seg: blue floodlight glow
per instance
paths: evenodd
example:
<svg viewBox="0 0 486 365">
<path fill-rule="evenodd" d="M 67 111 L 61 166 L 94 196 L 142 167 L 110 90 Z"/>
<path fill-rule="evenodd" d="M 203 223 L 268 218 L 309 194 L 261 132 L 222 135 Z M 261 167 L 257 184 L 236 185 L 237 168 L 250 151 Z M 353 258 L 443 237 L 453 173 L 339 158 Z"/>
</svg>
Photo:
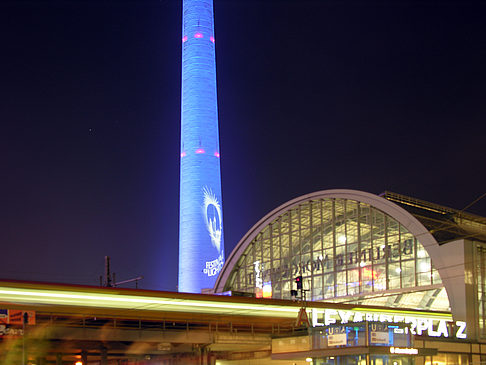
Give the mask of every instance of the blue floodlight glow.
<svg viewBox="0 0 486 365">
<path fill-rule="evenodd" d="M 182 85 L 180 167 L 180 209 L 179 232 L 179 265 L 178 288 L 179 292 L 189 292 L 200 293 L 203 288 L 212 288 L 225 260 L 224 251 L 219 143 L 214 33 L 212 0 L 183 0 L 182 59 Z"/>
</svg>

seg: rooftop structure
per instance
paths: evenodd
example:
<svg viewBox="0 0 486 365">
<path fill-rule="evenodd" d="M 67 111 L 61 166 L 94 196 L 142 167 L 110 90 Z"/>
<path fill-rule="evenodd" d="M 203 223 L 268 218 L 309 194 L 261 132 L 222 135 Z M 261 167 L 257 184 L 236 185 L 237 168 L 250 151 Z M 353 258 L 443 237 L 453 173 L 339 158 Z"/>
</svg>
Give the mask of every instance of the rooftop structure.
<svg viewBox="0 0 486 365">
<path fill-rule="evenodd" d="M 388 200 L 393 202 L 408 211 L 424 225 L 436 239 L 439 244 L 443 244 L 456 239 L 472 239 L 486 242 L 486 218 L 463 211 L 443 206 L 392 192 L 386 191 L 379 196 L 381 196 Z"/>
</svg>

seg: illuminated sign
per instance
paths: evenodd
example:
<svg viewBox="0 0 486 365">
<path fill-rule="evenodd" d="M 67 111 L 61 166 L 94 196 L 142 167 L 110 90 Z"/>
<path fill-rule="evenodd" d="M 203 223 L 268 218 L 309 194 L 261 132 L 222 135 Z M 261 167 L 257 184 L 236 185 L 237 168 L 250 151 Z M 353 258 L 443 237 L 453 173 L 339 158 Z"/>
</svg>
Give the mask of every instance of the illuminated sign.
<svg viewBox="0 0 486 365">
<path fill-rule="evenodd" d="M 314 259 L 301 262 L 299 257 L 292 258 L 290 263 L 288 259 L 283 259 L 283 266 L 265 270 L 261 269 L 262 280 L 268 280 L 274 282 L 282 281 L 281 279 L 292 277 L 300 273 L 307 273 L 318 274 L 325 270 L 334 267 L 338 270 L 344 269 L 346 265 L 350 265 L 354 263 L 360 263 L 361 268 L 377 261 L 387 259 L 391 261 L 400 259 L 401 254 L 402 260 L 406 257 L 413 257 L 414 249 L 413 239 L 402 242 L 391 245 L 384 245 L 374 248 L 368 248 L 360 250 L 351 251 L 346 254 L 338 254 L 334 257 L 329 254 Z M 254 273 L 249 273 L 246 279 L 248 284 L 252 285 L 256 284 L 256 278 Z M 370 280 L 376 279 L 378 274 L 366 268 L 361 269 L 368 273 Z"/>
<path fill-rule="evenodd" d="M 458 328 L 456 333 L 456 337 L 460 339 L 465 339 L 467 338 L 467 334 L 465 333 L 466 329 L 466 322 L 460 321 L 456 321 L 456 325 Z"/>
<path fill-rule="evenodd" d="M 460 321 L 455 321 L 455 328 L 453 329 L 448 326 L 449 321 L 432 317 L 426 317 L 402 314 L 391 314 L 375 312 L 369 312 L 342 310 L 327 309 L 319 310 L 313 307 L 312 312 L 312 327 L 327 326 L 337 323 L 354 323 L 366 321 L 372 322 L 393 323 L 404 323 L 410 325 L 410 333 L 413 335 L 424 335 L 434 337 L 440 337 L 445 338 L 454 337 L 460 339 L 466 339 L 466 322 Z M 408 327 L 404 329 L 408 332 Z"/>
<path fill-rule="evenodd" d="M 333 326 L 335 327 L 330 327 L 326 329 L 327 335 L 327 345 L 330 347 L 340 346 L 347 345 L 347 336 L 345 326 Z"/>
<path fill-rule="evenodd" d="M 9 310 L 5 309 L 0 309 L 0 324 L 23 325 L 25 317 L 27 320 L 26 324 L 35 325 L 36 323 L 35 311 L 26 311 L 10 309 Z"/>
<path fill-rule="evenodd" d="M 389 344 L 389 333 L 387 332 L 375 331 L 371 331 L 370 334 L 370 343 L 373 344 Z"/>
<path fill-rule="evenodd" d="M 272 298 L 272 287 L 271 282 L 265 282 L 263 285 L 263 298 Z"/>
<path fill-rule="evenodd" d="M 262 276 L 263 264 L 260 263 L 260 261 L 256 261 L 254 262 L 255 278 L 255 287 L 258 288 L 262 289 L 263 287 L 263 280 Z"/>
<path fill-rule="evenodd" d="M 347 337 L 346 333 L 343 333 L 341 334 L 328 335 L 327 337 L 328 345 L 330 347 L 345 345 L 347 344 Z"/>
<path fill-rule="evenodd" d="M 216 276 L 221 270 L 224 265 L 224 260 L 223 253 L 221 253 L 219 257 L 217 259 L 210 261 L 205 262 L 205 268 L 203 269 L 203 273 L 210 277 Z"/>
<path fill-rule="evenodd" d="M 35 317 L 35 311 L 27 311 L 8 309 L 0 309 L 0 337 L 4 337 L 15 338 L 23 336 L 24 332 L 22 328 L 16 328 L 12 326 L 34 325 L 36 324 Z M 24 323 L 25 319 L 27 321 Z"/>
<path fill-rule="evenodd" d="M 415 355 L 418 355 L 418 349 L 416 348 L 406 348 L 394 347 L 390 347 L 390 353 L 393 354 Z"/>
</svg>

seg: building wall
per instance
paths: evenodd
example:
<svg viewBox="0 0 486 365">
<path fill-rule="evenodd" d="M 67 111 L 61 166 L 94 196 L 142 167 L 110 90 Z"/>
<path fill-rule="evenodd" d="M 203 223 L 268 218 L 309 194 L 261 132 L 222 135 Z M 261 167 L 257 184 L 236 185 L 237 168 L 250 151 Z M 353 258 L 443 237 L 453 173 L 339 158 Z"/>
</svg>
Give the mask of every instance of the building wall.
<svg viewBox="0 0 486 365">
<path fill-rule="evenodd" d="M 248 360 L 216 360 L 215 365 L 266 365 L 270 364 L 275 365 L 309 365 L 309 362 L 302 360 L 273 360 L 269 357 L 265 358 Z"/>
<path fill-rule="evenodd" d="M 475 343 L 457 343 L 449 341 L 431 341 L 415 340 L 415 347 L 420 348 L 426 348 L 437 349 L 438 354 L 431 357 L 418 357 L 416 360 L 416 365 L 468 365 L 466 364 L 475 365 L 483 364 L 486 360 L 486 345 Z"/>
</svg>

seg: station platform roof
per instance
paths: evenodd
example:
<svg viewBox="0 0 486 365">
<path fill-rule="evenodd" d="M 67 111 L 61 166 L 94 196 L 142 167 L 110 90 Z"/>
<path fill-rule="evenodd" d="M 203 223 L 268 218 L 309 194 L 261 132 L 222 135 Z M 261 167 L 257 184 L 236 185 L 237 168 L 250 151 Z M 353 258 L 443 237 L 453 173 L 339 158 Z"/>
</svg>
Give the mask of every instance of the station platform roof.
<svg viewBox="0 0 486 365">
<path fill-rule="evenodd" d="M 28 310 L 34 310 L 39 313 L 51 313 L 86 315 L 114 316 L 124 318 L 161 319 L 169 320 L 182 319 L 190 321 L 219 321 L 246 322 L 250 319 L 254 320 L 261 318 L 270 323 L 283 323 L 295 320 L 303 303 L 298 301 L 203 294 L 184 293 L 133 289 L 60 284 L 4 280 L 0 280 L 0 306 L 8 309 L 12 308 Z M 322 310 L 326 309 L 349 310 L 367 312 L 377 312 L 387 314 L 397 314 L 430 317 L 441 319 L 452 320 L 451 314 L 443 312 L 429 312 L 407 309 L 361 306 L 345 304 L 318 302 L 308 302 L 304 304 L 309 311 L 314 308 Z"/>
</svg>

